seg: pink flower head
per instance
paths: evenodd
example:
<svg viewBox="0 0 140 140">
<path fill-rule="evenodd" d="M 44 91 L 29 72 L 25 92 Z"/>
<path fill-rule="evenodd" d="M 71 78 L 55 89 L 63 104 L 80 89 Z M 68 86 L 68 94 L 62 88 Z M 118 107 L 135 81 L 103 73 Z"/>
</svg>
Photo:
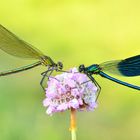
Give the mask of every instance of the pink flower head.
<svg viewBox="0 0 140 140">
<path fill-rule="evenodd" d="M 61 74 L 54 77 L 50 77 L 48 82 L 48 86 L 46 89 L 46 98 L 43 102 L 43 104 L 46 108 L 47 106 L 47 114 L 51 115 L 56 112 L 61 112 L 66 110 L 72 108 L 79 110 L 83 110 L 85 108 L 88 110 L 94 110 L 94 107 L 95 109 L 97 105 L 96 102 L 97 92 L 98 88 L 96 87 L 94 83 L 91 82 L 85 74 L 79 73 L 78 72 L 77 68 L 72 68 L 69 73 L 66 72 Z"/>
</svg>

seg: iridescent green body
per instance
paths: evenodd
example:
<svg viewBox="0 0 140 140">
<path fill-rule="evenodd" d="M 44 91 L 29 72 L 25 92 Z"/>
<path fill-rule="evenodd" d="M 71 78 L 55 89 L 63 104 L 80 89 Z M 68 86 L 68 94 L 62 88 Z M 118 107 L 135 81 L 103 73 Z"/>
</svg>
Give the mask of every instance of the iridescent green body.
<svg viewBox="0 0 140 140">
<path fill-rule="evenodd" d="M 86 71 L 93 74 L 99 73 L 100 70 L 99 65 L 95 64 L 93 65 L 92 65 L 86 68 Z"/>
</svg>

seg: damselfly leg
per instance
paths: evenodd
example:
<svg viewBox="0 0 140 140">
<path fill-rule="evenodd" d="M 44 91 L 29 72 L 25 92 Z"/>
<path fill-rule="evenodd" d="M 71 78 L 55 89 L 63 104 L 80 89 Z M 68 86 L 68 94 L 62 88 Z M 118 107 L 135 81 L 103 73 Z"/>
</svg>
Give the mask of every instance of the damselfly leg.
<svg viewBox="0 0 140 140">
<path fill-rule="evenodd" d="M 43 84 L 46 78 L 47 77 L 49 81 L 49 78 L 52 74 L 55 69 L 53 67 L 49 67 L 48 70 L 40 74 L 43 76 L 40 82 L 40 84 L 43 90 L 45 91 L 45 86 L 44 88 Z"/>
<path fill-rule="evenodd" d="M 94 78 L 89 74 L 87 74 L 87 75 L 92 82 L 94 83 L 97 88 L 97 96 L 95 101 L 97 101 L 101 91 L 101 87 L 100 86 Z"/>
</svg>

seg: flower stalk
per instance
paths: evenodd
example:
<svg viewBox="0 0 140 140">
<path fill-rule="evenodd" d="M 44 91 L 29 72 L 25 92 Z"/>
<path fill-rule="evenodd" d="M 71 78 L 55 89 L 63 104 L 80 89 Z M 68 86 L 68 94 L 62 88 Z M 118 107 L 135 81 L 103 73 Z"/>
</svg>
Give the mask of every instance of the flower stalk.
<svg viewBox="0 0 140 140">
<path fill-rule="evenodd" d="M 72 108 L 71 109 L 70 122 L 70 126 L 71 136 L 71 140 L 76 140 L 76 110 Z"/>
<path fill-rule="evenodd" d="M 70 110 L 70 126 L 71 136 L 72 140 L 76 140 L 76 111 L 86 110 L 91 111 L 93 111 L 97 106 L 96 100 L 98 95 L 98 87 L 91 81 L 89 79 L 86 75 L 78 72 L 77 68 L 72 68 L 69 72 L 65 72 L 54 77 L 49 77 L 48 86 L 46 89 L 46 97 L 44 101 L 43 100 L 43 104 L 47 109 L 46 113 L 50 115 L 52 115 L 57 112 L 63 112 L 67 110 Z"/>
</svg>

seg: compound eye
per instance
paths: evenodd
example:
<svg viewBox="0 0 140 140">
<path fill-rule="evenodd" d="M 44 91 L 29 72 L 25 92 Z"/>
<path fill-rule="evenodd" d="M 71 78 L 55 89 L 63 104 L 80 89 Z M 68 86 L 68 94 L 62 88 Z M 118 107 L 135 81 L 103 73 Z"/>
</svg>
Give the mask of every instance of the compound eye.
<svg viewBox="0 0 140 140">
<path fill-rule="evenodd" d="M 79 72 L 83 72 L 85 70 L 85 66 L 84 65 L 80 65 L 79 68 Z"/>
<path fill-rule="evenodd" d="M 63 63 L 62 62 L 58 62 L 58 64 L 57 64 L 59 67 L 59 69 L 63 69 Z"/>
</svg>

